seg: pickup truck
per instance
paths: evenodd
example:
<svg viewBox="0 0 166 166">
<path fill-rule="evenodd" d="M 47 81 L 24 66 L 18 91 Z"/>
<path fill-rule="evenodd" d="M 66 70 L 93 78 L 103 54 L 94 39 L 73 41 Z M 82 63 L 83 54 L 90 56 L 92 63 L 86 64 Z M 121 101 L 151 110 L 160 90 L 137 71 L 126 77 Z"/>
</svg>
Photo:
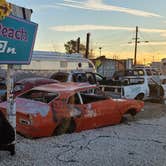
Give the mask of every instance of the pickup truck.
<svg viewBox="0 0 166 166">
<path fill-rule="evenodd" d="M 164 98 L 166 90 L 165 91 L 166 86 L 163 85 L 161 81 L 162 76 L 154 69 L 146 68 L 136 68 L 134 69 L 128 70 L 122 73 L 123 72 L 117 72 L 113 77 L 114 80 L 121 82 L 121 85 L 112 86 L 103 86 L 103 91 L 104 91 L 108 94 L 113 97 L 124 98 L 140 99 L 151 100 L 157 100 L 161 102 L 162 102 L 165 100 Z"/>
<path fill-rule="evenodd" d="M 148 81 L 146 79 L 142 78 L 125 78 L 122 82 L 121 80 L 121 85 L 103 85 L 102 87 L 102 91 L 103 91 L 108 95 L 114 98 L 124 98 L 131 99 L 146 100 L 150 100 L 162 102 L 166 101 L 166 84 L 159 84 L 154 81 L 153 79 L 150 81 L 154 83 L 148 83 Z M 132 81 L 135 80 L 135 82 Z M 137 80 L 139 81 L 136 81 Z"/>
<path fill-rule="evenodd" d="M 113 98 L 119 98 L 136 99 L 140 100 L 147 99 L 159 99 L 159 100 L 163 99 L 164 94 L 163 91 L 163 86 L 161 86 L 158 82 L 154 81 L 152 77 L 140 75 L 130 76 L 123 76 L 123 79 L 119 80 L 106 79 L 106 78 L 97 73 L 89 72 L 88 72 L 77 70 L 78 71 L 64 72 L 59 72 L 55 73 L 49 78 L 54 79 L 55 79 L 61 82 L 88 82 L 91 84 L 97 84 L 102 90 L 107 95 Z"/>
<path fill-rule="evenodd" d="M 148 85 L 145 79 L 144 78 L 140 78 L 127 76 L 119 82 L 114 82 L 114 85 L 101 85 L 102 91 L 103 91 L 108 95 L 114 98 L 120 98 L 137 99 L 142 100 L 143 98 L 149 94 L 149 90 Z"/>
</svg>

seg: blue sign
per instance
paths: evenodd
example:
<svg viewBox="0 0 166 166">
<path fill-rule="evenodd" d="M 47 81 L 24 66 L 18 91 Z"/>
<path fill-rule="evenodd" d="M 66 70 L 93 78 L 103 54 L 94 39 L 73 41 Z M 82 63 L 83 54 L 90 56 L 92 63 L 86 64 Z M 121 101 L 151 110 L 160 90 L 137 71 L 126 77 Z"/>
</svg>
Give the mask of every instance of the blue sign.
<svg viewBox="0 0 166 166">
<path fill-rule="evenodd" d="M 14 16 L 9 16 L 4 19 L 5 20 L 0 21 L 0 64 L 29 64 L 31 60 L 32 54 L 33 49 L 35 41 L 37 29 L 37 24 L 30 21 L 25 20 Z"/>
</svg>

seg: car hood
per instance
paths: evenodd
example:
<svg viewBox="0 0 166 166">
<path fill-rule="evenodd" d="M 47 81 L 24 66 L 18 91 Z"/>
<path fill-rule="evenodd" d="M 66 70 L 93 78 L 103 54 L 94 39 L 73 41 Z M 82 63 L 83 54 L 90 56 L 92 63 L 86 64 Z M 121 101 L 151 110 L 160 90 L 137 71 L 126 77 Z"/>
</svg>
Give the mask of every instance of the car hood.
<svg viewBox="0 0 166 166">
<path fill-rule="evenodd" d="M 26 114 L 37 114 L 39 113 L 42 117 L 43 115 L 43 117 L 47 115 L 49 111 L 49 105 L 46 103 L 44 103 L 37 101 L 26 99 L 20 98 L 16 98 L 16 112 L 18 112 Z M 4 103 L 0 103 L 0 108 L 6 109 L 7 107 L 7 102 L 2 102 Z"/>
</svg>

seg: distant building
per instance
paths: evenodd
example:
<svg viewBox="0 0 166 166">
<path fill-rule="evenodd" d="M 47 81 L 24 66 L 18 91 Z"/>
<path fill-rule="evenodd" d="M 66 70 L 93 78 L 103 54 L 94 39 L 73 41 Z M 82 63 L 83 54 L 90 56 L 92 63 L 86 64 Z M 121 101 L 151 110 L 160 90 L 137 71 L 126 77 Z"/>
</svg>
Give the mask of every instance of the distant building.
<svg viewBox="0 0 166 166">
<path fill-rule="evenodd" d="M 165 75 L 166 75 L 166 58 L 165 58 L 161 60 L 161 66 L 160 64 L 161 73 Z"/>
<path fill-rule="evenodd" d="M 161 67 L 161 62 L 153 62 L 149 65 L 153 68 L 160 69 Z"/>
<path fill-rule="evenodd" d="M 121 60 L 113 59 L 109 59 L 104 56 L 102 56 L 92 60 L 95 65 L 97 72 L 102 75 L 108 78 L 111 78 L 115 71 L 130 69 L 132 68 L 133 64 L 133 59 L 127 59 Z"/>
</svg>

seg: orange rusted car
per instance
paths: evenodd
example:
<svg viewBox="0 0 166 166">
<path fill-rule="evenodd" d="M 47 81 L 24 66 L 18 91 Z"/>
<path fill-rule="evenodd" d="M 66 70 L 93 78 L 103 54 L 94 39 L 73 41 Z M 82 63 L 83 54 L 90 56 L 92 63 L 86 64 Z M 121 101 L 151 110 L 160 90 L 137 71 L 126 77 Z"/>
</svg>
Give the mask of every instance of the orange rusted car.
<svg viewBox="0 0 166 166">
<path fill-rule="evenodd" d="M 64 133 L 78 132 L 84 130 L 95 128 L 103 126 L 111 125 L 120 123 L 123 115 L 127 113 L 134 115 L 142 109 L 144 105 L 142 101 L 119 99 L 113 99 L 103 95 L 100 91 L 95 85 L 91 85 L 86 83 L 57 83 L 55 84 L 49 84 L 36 87 L 28 91 L 21 95 L 16 98 L 16 102 L 17 128 L 16 126 L 17 132 L 27 137 L 35 138 L 56 135 Z M 0 110 L 6 112 L 6 102 L 0 104 Z"/>
</svg>

